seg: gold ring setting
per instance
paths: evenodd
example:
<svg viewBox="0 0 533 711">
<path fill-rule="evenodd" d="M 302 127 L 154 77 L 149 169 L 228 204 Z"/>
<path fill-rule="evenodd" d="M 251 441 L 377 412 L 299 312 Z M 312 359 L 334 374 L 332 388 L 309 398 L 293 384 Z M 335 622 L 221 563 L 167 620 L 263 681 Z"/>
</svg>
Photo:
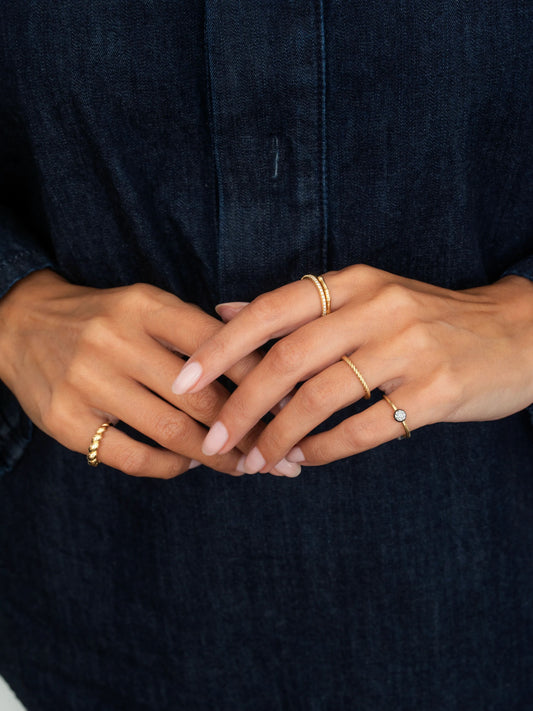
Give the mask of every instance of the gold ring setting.
<svg viewBox="0 0 533 711">
<path fill-rule="evenodd" d="M 405 439 L 410 438 L 411 434 L 408 426 L 406 420 L 407 416 L 405 410 L 396 407 L 394 403 L 386 396 L 388 395 L 383 394 L 383 399 L 385 399 L 393 409 L 393 416 L 395 420 L 403 425 L 405 432 L 406 433 L 397 439 Z"/>
</svg>

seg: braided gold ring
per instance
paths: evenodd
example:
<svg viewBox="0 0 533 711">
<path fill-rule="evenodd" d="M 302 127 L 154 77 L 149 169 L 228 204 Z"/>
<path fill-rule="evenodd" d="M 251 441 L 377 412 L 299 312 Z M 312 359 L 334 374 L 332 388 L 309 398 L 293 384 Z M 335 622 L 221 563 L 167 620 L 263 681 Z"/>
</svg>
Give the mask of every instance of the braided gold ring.
<svg viewBox="0 0 533 711">
<path fill-rule="evenodd" d="M 365 392 L 364 399 L 370 399 L 371 395 L 370 389 L 365 379 L 361 373 L 354 364 L 348 356 L 344 355 L 342 359 L 350 368 L 358 378 Z"/>
<path fill-rule="evenodd" d="M 87 461 L 90 466 L 96 467 L 100 463 L 98 459 L 98 449 L 101 441 L 107 429 L 111 423 L 105 422 L 97 429 L 91 440 L 88 450 Z"/>
</svg>

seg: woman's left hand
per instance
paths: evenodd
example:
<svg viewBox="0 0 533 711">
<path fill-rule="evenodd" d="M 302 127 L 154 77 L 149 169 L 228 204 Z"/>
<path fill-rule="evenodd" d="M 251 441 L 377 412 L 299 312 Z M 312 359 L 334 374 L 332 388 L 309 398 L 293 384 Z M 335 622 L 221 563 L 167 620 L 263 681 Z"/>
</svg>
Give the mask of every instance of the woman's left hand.
<svg viewBox="0 0 533 711">
<path fill-rule="evenodd" d="M 221 305 L 219 313 L 232 320 L 199 347 L 182 370 L 174 386 L 175 392 L 197 392 L 268 340 L 279 339 L 224 404 L 203 445 L 205 454 L 229 452 L 269 410 L 291 393 L 289 402 L 264 430 L 244 463 L 247 472 L 270 471 L 282 458 L 308 465 L 319 465 L 368 450 L 408 432 L 385 398 L 326 432 L 305 436 L 334 412 L 360 399 L 365 394 L 360 380 L 341 358 L 347 354 L 372 390 L 379 387 L 406 416 L 405 423 L 410 431 L 432 423 L 498 419 L 519 411 L 533 402 L 533 284 L 523 277 L 509 276 L 489 286 L 453 291 L 391 274 L 365 265 L 356 265 L 323 275 L 330 291 L 332 313 L 322 318 L 319 294 L 311 280 L 302 280 L 261 295 L 235 315 L 231 305 Z"/>
</svg>

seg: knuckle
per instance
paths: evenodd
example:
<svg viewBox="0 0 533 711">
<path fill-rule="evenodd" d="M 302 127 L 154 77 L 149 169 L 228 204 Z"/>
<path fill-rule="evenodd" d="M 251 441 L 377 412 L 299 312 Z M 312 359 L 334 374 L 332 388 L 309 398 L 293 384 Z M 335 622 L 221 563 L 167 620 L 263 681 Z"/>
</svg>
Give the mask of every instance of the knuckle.
<svg viewBox="0 0 533 711">
<path fill-rule="evenodd" d="M 122 451 L 119 459 L 121 471 L 130 476 L 148 476 L 150 471 L 152 458 L 149 450 L 133 445 Z"/>
<path fill-rule="evenodd" d="M 145 283 L 137 283 L 132 285 L 120 288 L 115 292 L 115 299 L 114 303 L 116 307 L 120 312 L 133 313 L 144 310 L 152 304 L 157 291 L 157 288 Z"/>
<path fill-rule="evenodd" d="M 179 460 L 173 462 L 165 466 L 162 471 L 157 478 L 166 479 L 164 480 L 172 479 L 184 473 L 188 470 L 189 466 L 187 462 L 184 458 L 180 457 Z"/>
<path fill-rule="evenodd" d="M 296 403 L 306 414 L 314 414 L 324 409 L 324 405 L 331 396 L 331 390 L 324 382 L 319 379 L 314 379 L 303 384 L 295 395 Z"/>
<path fill-rule="evenodd" d="M 290 446 L 290 442 L 287 441 L 287 428 L 282 425 L 276 426 L 274 425 L 275 419 L 265 431 L 256 445 L 263 454 L 267 460 L 274 458 L 278 455 L 281 457 L 287 452 Z"/>
<path fill-rule="evenodd" d="M 154 425 L 155 439 L 162 445 L 171 449 L 190 435 L 190 429 L 187 417 L 177 411 L 174 413 L 164 413 L 159 415 L 155 418 Z"/>
<path fill-rule="evenodd" d="M 196 393 L 187 395 L 187 404 L 201 417 L 202 421 L 209 422 L 215 418 L 222 406 L 223 402 L 221 398 L 217 393 L 213 387 L 206 387 Z"/>
<path fill-rule="evenodd" d="M 87 346 L 92 350 L 96 347 L 100 349 L 109 347 L 114 340 L 114 331 L 110 318 L 104 315 L 97 315 L 92 318 L 85 326 L 80 336 L 80 341 L 83 351 Z"/>
<path fill-rule="evenodd" d="M 363 422 L 354 423 L 350 422 L 343 427 L 343 438 L 346 445 L 353 453 L 362 452 L 374 446 L 375 440 L 375 433 L 370 425 Z"/>
<path fill-rule="evenodd" d="M 433 375 L 432 384 L 433 396 L 440 404 L 447 403 L 450 405 L 456 405 L 463 399 L 464 389 L 454 370 L 449 363 L 442 363 L 438 368 Z"/>
<path fill-rule="evenodd" d="M 62 441 L 65 439 L 64 435 L 69 432 L 72 424 L 71 420 L 68 416 L 62 391 L 61 389 L 52 392 L 46 403 L 41 405 L 40 414 L 41 421 L 47 433 Z"/>
<path fill-rule="evenodd" d="M 408 287 L 396 282 L 387 282 L 381 288 L 378 297 L 386 309 L 395 313 L 403 313 L 407 310 L 411 311 L 416 304 L 416 300 L 414 292 Z"/>
<path fill-rule="evenodd" d="M 253 314 L 260 322 L 268 324 L 277 322 L 286 311 L 287 307 L 286 298 L 274 291 L 261 294 L 254 299 L 249 307 Z"/>
<path fill-rule="evenodd" d="M 291 374 L 301 368 L 304 358 L 304 349 L 299 346 L 293 339 L 287 338 L 283 338 L 273 345 L 266 357 L 271 367 L 275 373 L 284 374 Z"/>
<path fill-rule="evenodd" d="M 405 330 L 403 335 L 407 346 L 410 352 L 430 351 L 437 345 L 438 345 L 427 324 L 423 322 L 416 322 L 416 323 L 409 325 Z"/>
</svg>

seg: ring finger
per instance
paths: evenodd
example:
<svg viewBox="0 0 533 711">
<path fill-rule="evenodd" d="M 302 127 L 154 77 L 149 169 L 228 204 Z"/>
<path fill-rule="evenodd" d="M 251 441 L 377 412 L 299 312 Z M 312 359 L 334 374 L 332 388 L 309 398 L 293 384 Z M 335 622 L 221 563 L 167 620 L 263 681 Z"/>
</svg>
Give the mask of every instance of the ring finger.
<svg viewBox="0 0 533 711">
<path fill-rule="evenodd" d="M 305 382 L 295 394 L 286 406 L 263 431 L 244 463 L 245 472 L 266 471 L 289 452 L 293 446 L 334 413 L 366 396 L 367 391 L 363 384 L 370 390 L 382 384 L 397 372 L 373 354 L 367 351 L 360 350 L 350 355 L 349 360 L 357 371 L 358 375 L 342 360 L 330 366 Z"/>
<path fill-rule="evenodd" d="M 99 402 L 105 402 L 107 411 L 111 412 L 121 421 L 155 441 L 165 449 L 191 459 L 206 463 L 212 468 L 225 473 L 240 475 L 239 466 L 241 454 L 235 450 L 207 459 L 202 453 L 201 448 L 206 432 L 205 428 L 186 414 L 155 395 L 133 380 L 122 378 L 107 394 L 95 392 L 94 399 Z"/>
</svg>

